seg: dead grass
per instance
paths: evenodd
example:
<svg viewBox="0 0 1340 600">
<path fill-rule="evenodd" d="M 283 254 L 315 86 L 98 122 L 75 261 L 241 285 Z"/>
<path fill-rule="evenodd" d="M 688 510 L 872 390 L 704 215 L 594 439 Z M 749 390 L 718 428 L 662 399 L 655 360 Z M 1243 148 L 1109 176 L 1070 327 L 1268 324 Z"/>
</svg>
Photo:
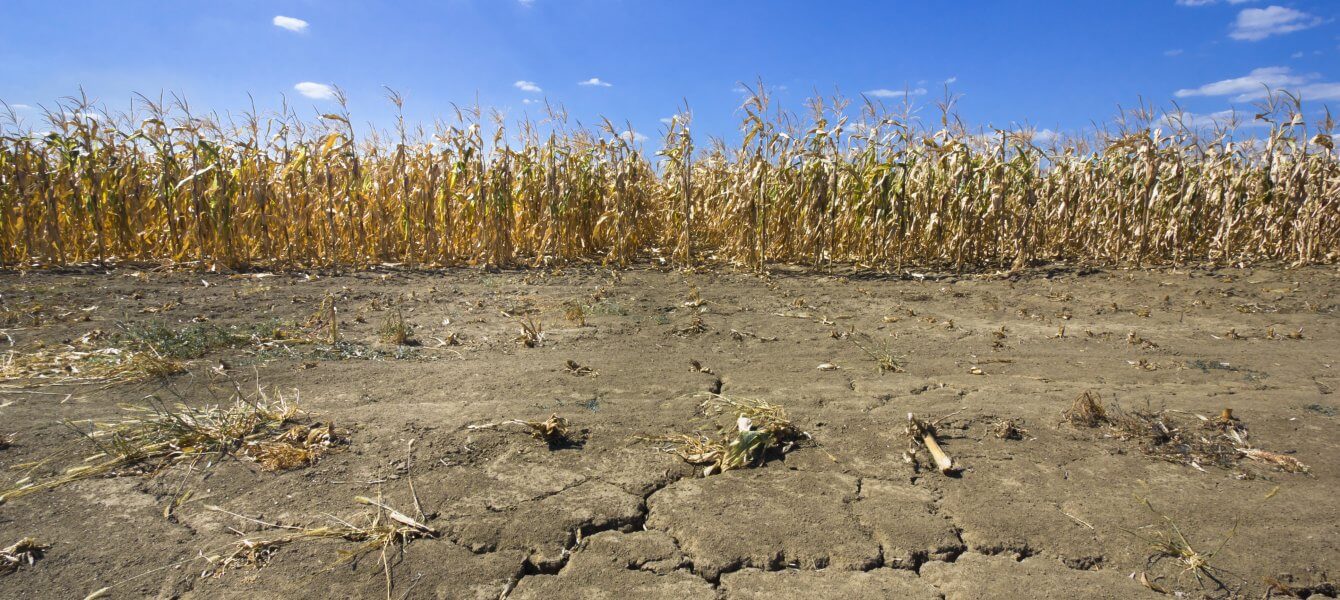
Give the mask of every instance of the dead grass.
<svg viewBox="0 0 1340 600">
<path fill-rule="evenodd" d="M 393 308 L 388 311 L 380 332 L 380 340 L 384 343 L 391 345 L 401 346 L 405 345 L 410 341 L 411 331 L 410 327 L 406 322 L 402 311 L 398 308 Z"/>
<path fill-rule="evenodd" d="M 1070 408 L 1063 413 L 1063 419 L 1073 425 L 1079 427 L 1095 428 L 1102 424 L 1110 422 L 1107 412 L 1096 393 L 1086 390 L 1077 397 Z"/>
<path fill-rule="evenodd" d="M 862 333 L 850 338 L 854 345 L 876 362 L 878 373 L 883 374 L 889 372 L 904 372 L 904 359 L 894 354 L 889 340 L 877 340 L 868 334 Z M 858 341 L 857 337 L 863 338 Z"/>
<path fill-rule="evenodd" d="M 332 424 L 305 425 L 294 422 L 299 413 L 296 401 L 290 403 L 279 391 L 267 392 L 259 387 L 254 397 L 246 397 L 238 390 L 230 404 L 194 408 L 183 405 L 170 405 L 155 397 L 143 406 L 125 407 L 132 416 L 116 421 L 67 423 L 99 451 L 53 475 L 39 476 L 34 473 L 53 462 L 71 459 L 76 450 L 71 447 L 41 461 L 15 466 L 28 472 L 11 487 L 0 492 L 0 503 L 83 479 L 131 474 L 157 474 L 177 465 L 209 467 L 228 455 L 254 461 L 267 470 L 282 470 L 309 465 L 322 453 L 339 442 Z"/>
<path fill-rule="evenodd" d="M 1225 407 L 1217 418 L 1179 411 L 1150 409 L 1125 411 L 1116 406 L 1104 406 L 1095 394 L 1085 391 L 1063 415 L 1064 420 L 1078 427 L 1092 428 L 1107 425 L 1109 435 L 1118 439 L 1135 442 L 1144 455 L 1201 470 L 1208 465 L 1229 469 L 1240 467 L 1241 459 L 1246 458 L 1295 473 L 1307 473 L 1308 465 L 1291 456 L 1254 447 L 1246 424 L 1233 415 L 1232 409 Z"/>
<path fill-rule="evenodd" d="M 1237 523 L 1212 550 L 1205 552 L 1198 550 L 1171 517 L 1156 510 L 1147 498 L 1140 498 L 1140 502 L 1159 518 L 1157 523 L 1140 529 L 1152 530 L 1152 534 L 1135 531 L 1127 531 L 1132 535 L 1147 543 L 1153 553 L 1148 560 L 1147 568 L 1163 560 L 1173 560 L 1181 569 L 1178 578 L 1190 572 L 1203 588 L 1205 579 L 1211 580 L 1221 589 L 1228 588 L 1222 579 L 1229 573 L 1211 564 L 1214 558 L 1235 535 L 1237 527 Z M 1155 590 L 1153 582 L 1148 582 L 1147 586 Z"/>
<path fill-rule="evenodd" d="M 645 441 L 666 444 L 665 450 L 692 464 L 704 466 L 703 475 L 707 476 L 731 470 L 762 465 L 770 451 L 785 454 L 802 441 L 812 439 L 811 435 L 801 430 L 791 421 L 783 407 L 760 399 L 734 398 L 713 394 L 699 406 L 705 415 L 714 416 L 725 414 L 735 415 L 734 427 L 723 427 L 717 436 L 712 437 L 702 434 L 673 434 L 638 438 Z"/>
<path fill-rule="evenodd" d="M 185 372 L 185 367 L 177 361 L 163 357 L 151 351 L 138 351 L 115 348 L 83 349 L 71 346 L 56 350 L 39 350 L 26 352 L 8 351 L 0 361 L 0 382 L 21 381 L 30 385 L 84 384 L 103 384 L 117 382 L 138 382 L 162 378 Z"/>
<path fill-rule="evenodd" d="M 377 552 L 386 582 L 387 599 L 392 595 L 392 552 L 399 551 L 415 539 L 437 537 L 440 532 L 423 522 L 425 518 L 421 515 L 415 518 L 399 511 L 379 499 L 357 496 L 354 502 L 372 507 L 372 512 L 347 521 L 330 515 L 330 523 L 322 526 L 296 526 L 264 521 L 229 511 L 216 506 L 207 506 L 211 510 L 230 515 L 271 529 L 286 532 L 275 536 L 251 536 L 240 539 L 221 552 L 203 557 L 211 566 L 204 572 L 208 576 L 220 576 L 228 570 L 244 568 L 262 569 L 279 550 L 291 544 L 322 539 L 336 539 L 356 543 L 353 549 L 340 549 L 335 566 L 351 563 L 372 552 Z"/>
<path fill-rule="evenodd" d="M 542 324 L 538 321 L 528 316 L 527 318 L 517 321 L 521 329 L 520 335 L 516 338 L 516 342 L 528 348 L 534 348 L 542 346 L 546 337 Z"/>
</svg>

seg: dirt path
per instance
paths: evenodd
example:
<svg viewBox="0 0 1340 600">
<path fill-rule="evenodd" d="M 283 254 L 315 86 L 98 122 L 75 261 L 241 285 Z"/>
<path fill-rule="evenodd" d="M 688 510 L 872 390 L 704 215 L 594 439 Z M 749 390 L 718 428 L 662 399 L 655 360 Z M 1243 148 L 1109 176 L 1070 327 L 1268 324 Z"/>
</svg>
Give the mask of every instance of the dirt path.
<svg viewBox="0 0 1340 600">
<path fill-rule="evenodd" d="M 562 273 L 371 273 L 334 277 L 117 273 L 0 275 L 6 345 L 23 354 L 153 342 L 180 355 L 189 372 L 142 383 L 63 384 L 77 372 L 0 384 L 0 435 L 16 434 L 0 455 L 6 485 L 23 475 L 14 466 L 54 455 L 66 464 L 92 452 L 62 420 L 113 419 L 149 395 L 195 405 L 226 401 L 236 385 L 296 390 L 310 419 L 335 423 L 349 441 L 310 467 L 274 473 L 239 459 L 145 476 L 88 479 L 0 504 L 0 548 L 28 535 L 51 545 L 44 557 L 0 578 L 0 597 L 77 598 L 109 585 L 115 598 L 384 597 L 387 586 L 377 551 L 341 561 L 358 543 L 331 538 L 278 547 L 264 565 L 211 573 L 209 560 L 243 536 L 275 536 L 275 531 L 208 506 L 272 523 L 319 525 L 368 513 L 355 496 L 377 496 L 403 512 L 413 505 L 410 481 L 436 538 L 416 539 L 391 554 L 393 598 L 1133 598 L 1162 596 L 1130 576 L 1144 571 L 1153 588 L 1211 597 L 1261 597 L 1275 580 L 1301 594 L 1332 593 L 1340 566 L 1340 405 L 1333 392 L 1340 384 L 1340 278 L 1334 268 L 1302 268 L 1037 273 L 1018 280 L 954 277 L 920 279 L 585 270 Z M 637 437 L 713 430 L 734 420 L 703 414 L 699 406 L 708 392 L 780 403 L 814 440 L 756 467 L 702 478 L 700 469 Z M 1113 426 L 1086 428 L 1063 422 L 1062 413 L 1086 389 L 1123 415 L 1160 415 L 1188 443 L 1222 438 L 1202 421 L 1232 407 L 1252 446 L 1292 457 L 1309 467 L 1303 474 L 1235 455 L 1223 464 L 1167 460 Z M 962 469 L 953 477 L 905 463 L 907 413 L 938 419 L 942 446 Z M 302 327 L 329 293 L 334 299 L 342 344 L 238 341 L 259 332 Z M 569 419 L 577 443 L 551 450 L 517 425 L 469 428 L 514 419 L 541 421 L 554 412 Z M 1169 531 L 1171 521 L 1208 563 L 1199 570 L 1156 554 L 1148 541 Z M 391 308 L 402 311 L 416 346 L 398 347 L 377 341 Z M 516 341 L 526 319 L 541 324 L 545 339 L 533 348 Z M 882 373 L 864 347 L 893 359 L 902 371 Z M 1006 418 L 1022 429 L 1021 439 L 1001 439 L 994 430 Z M 189 488 L 191 495 L 165 519 L 164 509 Z M 594 371 L 573 373 L 567 360 Z"/>
</svg>

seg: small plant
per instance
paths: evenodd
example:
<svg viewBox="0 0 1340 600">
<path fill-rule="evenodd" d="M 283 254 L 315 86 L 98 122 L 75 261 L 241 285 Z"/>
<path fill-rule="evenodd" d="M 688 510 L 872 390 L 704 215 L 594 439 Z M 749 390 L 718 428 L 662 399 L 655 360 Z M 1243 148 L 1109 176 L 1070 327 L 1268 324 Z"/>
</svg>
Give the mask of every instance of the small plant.
<svg viewBox="0 0 1340 600">
<path fill-rule="evenodd" d="M 994 424 L 991 428 L 992 433 L 999 439 L 1012 440 L 1022 440 L 1028 431 L 1021 427 L 1012 419 L 1002 419 Z"/>
<path fill-rule="evenodd" d="M 1212 551 L 1206 552 L 1198 551 L 1173 520 L 1168 516 L 1158 512 L 1147 498 L 1140 498 L 1141 503 L 1159 518 L 1159 522 L 1151 527 L 1155 530 L 1153 534 L 1145 534 L 1129 531 L 1127 532 L 1147 543 L 1153 552 L 1149 559 L 1148 566 L 1165 559 L 1173 559 L 1182 569 L 1178 577 L 1190 572 L 1203 588 L 1204 582 L 1201 577 L 1208 578 L 1222 589 L 1227 587 L 1221 578 L 1226 572 L 1212 565 L 1210 561 L 1217 555 L 1236 533 L 1237 523 Z"/>
<path fill-rule="evenodd" d="M 1073 425 L 1079 427 L 1093 428 L 1105 423 L 1110 423 L 1111 421 L 1105 408 L 1101 403 L 1097 394 L 1086 390 L 1075 399 L 1070 408 L 1063 413 L 1063 419 Z"/>
<path fill-rule="evenodd" d="M 380 332 L 380 340 L 387 345 L 403 346 L 410 342 L 411 328 L 407 323 L 400 308 L 393 308 L 388 311 Z"/>
<path fill-rule="evenodd" d="M 334 295 L 327 293 L 321 303 L 305 324 L 306 328 L 313 332 L 312 337 L 323 337 L 328 344 L 334 345 L 341 341 Z"/>
<path fill-rule="evenodd" d="M 888 372 L 904 372 L 903 361 L 892 352 L 891 345 L 887 340 L 876 340 L 868 334 L 861 333 L 860 337 L 864 338 L 864 344 L 855 337 L 850 338 L 854 344 L 868 356 L 876 361 L 878 372 L 882 374 Z"/>
<path fill-rule="evenodd" d="M 703 306 L 706 302 L 701 296 L 699 291 L 696 287 L 692 287 L 686 299 L 683 303 L 683 307 L 694 308 Z"/>
<path fill-rule="evenodd" d="M 545 340 L 545 334 L 542 324 L 538 321 L 528 316 L 526 319 L 518 321 L 521 329 L 521 333 L 516 339 L 517 342 L 528 348 L 534 348 L 542 346 Z"/>
<path fill-rule="evenodd" d="M 587 324 L 586 317 L 586 313 L 582 305 L 578 303 L 568 303 L 565 308 L 565 318 L 570 322 L 580 327 L 585 327 Z"/>
</svg>

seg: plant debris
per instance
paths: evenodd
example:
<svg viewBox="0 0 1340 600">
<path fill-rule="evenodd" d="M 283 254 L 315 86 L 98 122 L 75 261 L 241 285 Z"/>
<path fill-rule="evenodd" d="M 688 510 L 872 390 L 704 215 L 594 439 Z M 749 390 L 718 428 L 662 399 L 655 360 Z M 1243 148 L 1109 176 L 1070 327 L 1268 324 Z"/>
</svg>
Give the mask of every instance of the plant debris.
<svg viewBox="0 0 1340 600">
<path fill-rule="evenodd" d="M 1097 394 L 1086 390 L 1077 397 L 1070 408 L 1063 413 L 1064 420 L 1077 427 L 1095 428 L 1102 424 L 1110 422 L 1108 415 Z"/>
<path fill-rule="evenodd" d="M 228 455 L 256 461 L 265 470 L 276 471 L 310 465 L 328 448 L 341 443 L 332 424 L 305 425 L 294 422 L 299 413 L 296 402 L 290 403 L 277 390 L 273 397 L 258 387 L 257 396 L 249 399 L 238 392 L 231 405 L 213 405 L 197 408 L 180 405 L 169 405 L 154 397 L 147 405 L 126 408 L 135 415 L 117 422 L 91 422 L 91 429 L 85 432 L 78 423 L 67 423 L 100 450 L 57 475 L 35 479 L 31 474 L 51 459 L 18 466 L 27 468 L 29 474 L 10 488 L 0 492 L 0 505 L 8 500 L 83 479 L 129 474 L 157 474 L 179 464 L 197 465 L 203 460 L 208 467 Z"/>
<path fill-rule="evenodd" d="M 249 521 L 267 528 L 283 530 L 290 533 L 273 537 L 246 537 L 232 544 L 222 553 L 204 556 L 210 566 L 202 575 L 216 577 L 231 569 L 264 567 L 273 555 L 283 547 L 299 541 L 321 539 L 340 539 L 360 544 L 352 550 L 340 550 L 338 565 L 355 561 L 369 552 L 378 551 L 386 580 L 387 598 L 391 593 L 391 549 L 401 549 L 415 539 L 438 537 L 439 532 L 434 528 L 393 508 L 380 500 L 358 495 L 354 502 L 374 507 L 372 515 L 350 521 L 332 517 L 333 524 L 319 527 L 294 526 L 264 521 L 231 512 L 216 506 L 207 506 L 208 509 Z"/>
<path fill-rule="evenodd" d="M 577 441 L 570 433 L 567 419 L 554 412 L 546 421 L 528 421 L 520 419 L 514 419 L 506 421 L 480 424 L 466 426 L 470 430 L 492 429 L 504 425 L 521 425 L 530 429 L 530 434 L 535 439 L 545 441 L 551 449 L 555 449 L 574 445 Z"/>
<path fill-rule="evenodd" d="M 1221 579 L 1226 572 L 1212 565 L 1210 561 L 1232 538 L 1236 532 L 1237 523 L 1212 551 L 1202 552 L 1195 548 L 1171 517 L 1158 512 L 1147 498 L 1140 498 L 1141 503 L 1159 518 L 1159 523 L 1152 526 L 1156 531 L 1152 534 L 1144 534 L 1133 531 L 1127 531 L 1132 535 L 1148 543 L 1153 552 L 1148 561 L 1147 567 L 1165 559 L 1172 559 L 1183 569 L 1179 576 L 1189 572 L 1193 574 L 1199 584 L 1203 587 L 1202 575 L 1214 582 L 1222 589 L 1227 587 Z M 1156 589 L 1146 575 L 1142 583 L 1151 589 Z"/>
<path fill-rule="evenodd" d="M 1003 419 L 992 425 L 991 430 L 994 435 L 999 439 L 1012 440 L 1019 440 L 1023 439 L 1027 431 L 1021 427 L 1012 419 Z"/>
<path fill-rule="evenodd" d="M 670 443 L 669 452 L 694 465 L 704 465 L 703 475 L 708 476 L 730 470 L 759 466 L 764 462 L 769 451 L 785 454 L 794 448 L 799 442 L 812 439 L 811 435 L 797 428 L 789 418 L 784 408 L 763 400 L 725 397 L 718 394 L 713 394 L 699 406 L 706 415 L 713 416 L 725 413 L 736 414 L 734 428 L 724 428 L 718 436 L 677 434 L 642 438 L 647 441 Z"/>
<path fill-rule="evenodd" d="M 569 373 L 578 376 L 597 376 L 599 373 L 590 367 L 581 365 L 570 359 L 566 361 L 565 370 Z"/>
<path fill-rule="evenodd" d="M 47 544 L 43 544 L 31 537 L 25 537 L 14 544 L 0 550 L 0 575 L 7 575 L 17 571 L 21 566 L 30 566 L 43 557 L 44 553 L 51 547 Z"/>
<path fill-rule="evenodd" d="M 1276 466 L 1286 472 L 1307 473 L 1309 467 L 1292 456 L 1253 447 L 1247 425 L 1234 415 L 1231 408 L 1224 408 L 1218 416 L 1213 418 L 1197 414 L 1166 410 L 1155 411 L 1150 409 L 1125 412 L 1116 407 L 1106 407 L 1098 402 L 1096 395 L 1086 392 L 1078 397 L 1072 407 L 1063 414 L 1065 420 L 1077 426 L 1094 428 L 1107 424 L 1114 438 L 1138 442 L 1140 450 L 1148 456 L 1204 471 L 1207 465 L 1229 469 L 1238 467 L 1241 457 Z M 1193 415 L 1195 421 L 1179 415 Z"/>
<path fill-rule="evenodd" d="M 930 422 L 924 421 L 915 417 L 913 413 L 908 413 L 908 421 L 905 431 L 909 438 L 909 447 L 903 454 L 904 461 L 916 467 L 918 465 L 916 455 L 918 446 L 925 447 L 931 455 L 937 470 L 946 475 L 955 473 L 960 470 L 940 446 L 936 437 L 936 428 L 941 422 L 958 413 L 955 412 Z"/>
</svg>

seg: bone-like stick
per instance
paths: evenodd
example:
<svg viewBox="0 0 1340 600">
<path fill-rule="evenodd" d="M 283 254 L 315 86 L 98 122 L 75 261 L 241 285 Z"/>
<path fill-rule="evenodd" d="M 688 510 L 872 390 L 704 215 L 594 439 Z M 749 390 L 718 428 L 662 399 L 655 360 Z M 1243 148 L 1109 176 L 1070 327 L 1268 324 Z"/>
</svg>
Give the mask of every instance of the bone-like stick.
<svg viewBox="0 0 1340 600">
<path fill-rule="evenodd" d="M 919 439 L 931 454 L 938 468 L 942 473 L 947 474 L 955 470 L 952 460 L 940 447 L 935 437 L 933 427 L 915 418 L 914 414 L 908 413 L 908 433 L 915 439 Z"/>
</svg>

